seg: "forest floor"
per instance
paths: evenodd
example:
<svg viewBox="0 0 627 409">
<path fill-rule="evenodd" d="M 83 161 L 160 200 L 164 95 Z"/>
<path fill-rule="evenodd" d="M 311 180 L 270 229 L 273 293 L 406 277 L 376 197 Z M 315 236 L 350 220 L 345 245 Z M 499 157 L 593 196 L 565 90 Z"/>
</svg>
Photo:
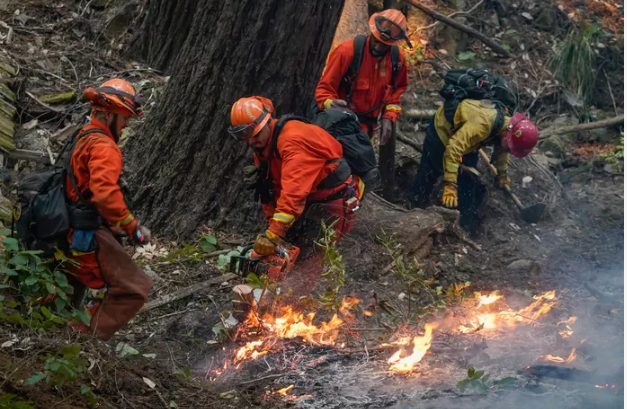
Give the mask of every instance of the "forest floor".
<svg viewBox="0 0 627 409">
<path fill-rule="evenodd" d="M 0 407 L 28 408 L 4 405 L 2 396 L 15 395 L 12 402 L 31 401 L 35 407 L 80 408 L 92 405 L 78 384 L 89 385 L 101 407 L 231 408 L 254 407 L 343 408 L 407 408 L 492 407 L 623 408 L 624 323 L 624 182 L 622 172 L 611 167 L 612 130 L 603 134 L 587 133 L 535 151 L 529 158 L 511 161 L 512 186 L 525 204 L 543 202 L 548 205 L 539 224 L 525 224 L 511 201 L 493 187 L 485 165 L 478 166 L 488 193 L 482 212 L 484 219 L 480 234 L 471 241 L 451 232 L 452 224 L 434 211 L 402 210 L 404 195 L 421 154 L 398 142 L 397 211 L 400 221 L 423 217 L 429 231 L 427 242 L 416 250 L 417 266 L 405 255 L 403 267 L 395 263 L 412 245 L 392 231 L 372 232 L 368 218 L 359 214 L 356 229 L 338 245 L 347 278 L 339 293 L 361 301 L 341 315 L 342 325 L 321 330 L 307 342 L 302 338 L 262 337 L 265 355 L 234 364 L 233 353 L 245 343 L 218 337 L 231 308 L 231 288 L 245 278 L 231 279 L 139 315 L 109 342 L 78 336 L 67 329 L 47 334 L 0 323 Z M 81 122 L 89 110 L 74 97 L 57 104 L 40 104 L 25 92 L 38 97 L 82 90 L 114 75 L 130 79 L 146 95 L 150 105 L 157 102 L 167 77 L 120 55 L 131 35 L 127 30 L 142 6 L 92 8 L 102 3 L 29 1 L 0 9 L 0 39 L 3 43 L 1 61 L 19 69 L 12 85 L 18 97 L 15 141 L 19 149 L 57 151 L 69 133 L 60 131 Z M 205 229 L 200 243 L 185 244 L 158 239 L 155 245 L 131 249 L 154 280 L 150 301 L 225 274 L 223 257 L 206 256 L 216 250 L 235 248 L 250 238 Z M 90 363 L 76 384 L 27 386 L 23 382 L 45 366 L 42 357 L 73 343 L 82 344 L 81 356 Z M 437 323 L 429 351 L 410 373 L 394 372 L 387 361 L 399 347 L 383 346 L 404 336 L 420 337 L 425 323 Z M 428 64 L 415 62 L 411 74 L 412 83 L 404 101 L 404 109 L 434 109 L 437 98 L 437 78 Z M 290 280 L 309 283 L 315 301 L 331 285 L 328 278 L 319 279 L 323 250 L 313 248 L 302 259 L 302 265 L 293 272 Z M 573 119 L 568 108 L 555 108 L 556 93 L 544 90 L 546 94 L 525 94 L 524 102 L 535 105 L 543 126 Z M 18 161 L 3 179 L 2 193 L 11 199 L 18 174 L 37 166 L 32 161 Z M 398 129 L 420 144 L 426 122 L 403 119 Z M 457 384 L 467 377 L 469 367 L 492 377 L 463 390 Z M 521 57 L 516 79 L 520 84 L 537 70 Z M 491 306 L 482 306 L 477 291 L 485 295 L 497 290 L 504 297 Z M 550 363 L 568 379 L 556 379 L 536 368 Z M 381 243 L 385 240 L 403 245 L 396 257 Z M 541 301 L 548 308 L 543 315 L 524 308 Z M 442 53 L 436 60 L 454 67 L 460 62 Z M 541 71 L 550 51 L 533 48 L 541 57 Z M 482 63 L 502 67 L 496 58 L 488 54 Z M 529 29 L 541 44 L 549 34 Z M 318 318 L 328 322 L 332 314 L 320 308 Z M 555 290 L 555 299 L 533 298 Z M 367 198 L 374 208 L 392 207 Z M 484 315 L 495 314 L 494 329 Z M 516 318 L 497 313 L 517 311 Z M 623 73 L 608 72 L 613 81 Z M 483 46 L 473 43 L 477 56 Z M 511 378 L 500 385 L 491 381 Z M 137 122 L 128 135 L 141 128 Z"/>
</svg>

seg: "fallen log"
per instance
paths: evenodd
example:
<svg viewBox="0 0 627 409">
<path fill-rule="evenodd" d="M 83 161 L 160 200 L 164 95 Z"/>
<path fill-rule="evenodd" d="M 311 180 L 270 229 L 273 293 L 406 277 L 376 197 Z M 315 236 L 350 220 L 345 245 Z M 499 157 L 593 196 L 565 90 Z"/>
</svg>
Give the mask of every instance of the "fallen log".
<svg viewBox="0 0 627 409">
<path fill-rule="evenodd" d="M 51 162 L 49 157 L 47 153 L 42 151 L 37 151 L 20 149 L 16 149 L 8 153 L 9 158 L 19 160 L 26 160 L 44 164 L 50 164 Z"/>
<path fill-rule="evenodd" d="M 430 120 L 435 114 L 436 110 L 434 109 L 410 109 L 406 111 L 403 111 L 403 116 L 404 116 L 410 119 L 425 120 Z"/>
<path fill-rule="evenodd" d="M 539 135 L 539 139 L 545 139 L 551 136 L 558 135 L 566 134 L 570 133 L 595 129 L 604 127 L 608 127 L 624 122 L 624 115 L 620 115 L 615 117 L 593 122 L 579 124 L 572 126 L 557 128 L 551 128 L 542 130 Z"/>
<path fill-rule="evenodd" d="M 218 277 L 215 277 L 194 285 L 189 286 L 149 302 L 145 304 L 139 313 L 148 311 L 153 309 L 170 303 L 205 290 L 215 284 L 217 284 L 240 277 L 238 275 L 230 273 Z"/>
<path fill-rule="evenodd" d="M 507 50 L 492 40 L 476 30 L 465 25 L 457 21 L 447 17 L 429 8 L 415 0 L 403 0 L 404 2 L 417 8 L 434 19 L 442 22 L 458 30 L 466 33 L 475 38 L 476 38 L 496 52 L 507 57 L 513 57 L 513 55 Z"/>
</svg>

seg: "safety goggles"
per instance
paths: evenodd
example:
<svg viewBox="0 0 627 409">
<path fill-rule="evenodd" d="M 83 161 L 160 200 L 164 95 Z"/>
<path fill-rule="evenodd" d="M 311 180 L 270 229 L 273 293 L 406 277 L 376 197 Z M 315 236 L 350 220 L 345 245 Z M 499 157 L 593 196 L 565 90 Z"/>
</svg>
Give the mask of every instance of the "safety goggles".
<svg viewBox="0 0 627 409">
<path fill-rule="evenodd" d="M 254 131 L 257 126 L 267 117 L 268 111 L 264 108 L 262 112 L 257 119 L 250 123 L 236 126 L 230 126 L 228 129 L 228 133 L 238 141 L 246 141 L 254 136 Z"/>
<path fill-rule="evenodd" d="M 387 41 L 397 41 L 404 40 L 410 48 L 413 48 L 406 34 L 405 29 L 400 26 L 394 22 L 382 16 L 378 16 L 374 18 L 375 26 L 379 33 L 382 40 Z"/>
<path fill-rule="evenodd" d="M 100 87 L 95 89 L 100 95 L 102 97 L 107 100 L 106 96 L 103 93 L 116 95 L 124 104 L 126 106 L 134 112 L 136 116 L 140 116 L 144 113 L 141 107 L 146 103 L 139 95 L 133 95 L 119 90 L 112 87 Z M 129 98 L 133 102 L 132 104 L 124 98 Z"/>
</svg>

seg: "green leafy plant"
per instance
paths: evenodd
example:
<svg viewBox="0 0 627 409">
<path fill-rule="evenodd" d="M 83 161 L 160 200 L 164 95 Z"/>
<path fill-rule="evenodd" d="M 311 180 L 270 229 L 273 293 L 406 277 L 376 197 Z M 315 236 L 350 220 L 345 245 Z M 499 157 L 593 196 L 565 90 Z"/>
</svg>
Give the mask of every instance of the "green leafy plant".
<svg viewBox="0 0 627 409">
<path fill-rule="evenodd" d="M 337 220 L 327 226 L 323 219 L 321 222 L 321 237 L 315 244 L 324 250 L 323 265 L 325 269 L 321 276 L 328 279 L 328 286 L 324 294 L 319 297 L 319 306 L 328 310 L 337 310 L 341 307 L 341 302 L 339 294 L 345 283 L 345 268 L 342 257 L 338 250 L 335 240 L 337 233 L 334 227 L 337 222 Z"/>
<path fill-rule="evenodd" d="M 0 409 L 34 409 L 33 403 L 34 402 L 30 401 L 14 400 L 18 397 L 16 395 L 8 393 L 0 395 Z"/>
<path fill-rule="evenodd" d="M 462 52 L 459 52 L 456 57 L 457 60 L 461 62 L 472 62 L 475 58 L 476 54 L 474 52 L 470 51 L 466 51 Z"/>
<path fill-rule="evenodd" d="M 6 237 L 1 240 L 4 250 L 0 259 L 0 289 L 7 289 L 12 298 L 6 302 L 4 295 L 0 300 L 0 319 L 21 326 L 51 330 L 73 318 L 78 319 L 89 326 L 90 320 L 89 315 L 83 310 L 74 309 L 71 304 L 70 296 L 74 291 L 67 278 L 68 272 L 62 267 L 67 263 L 74 263 L 60 253 L 57 261 L 45 260 L 40 257 L 41 251 L 21 250 L 17 240 L 12 237 Z M 11 233 L 6 229 L 0 232 L 0 236 L 7 236 Z"/>
<path fill-rule="evenodd" d="M 41 359 L 45 361 L 44 372 L 37 372 L 24 383 L 25 386 L 34 385 L 45 379 L 47 384 L 54 386 L 61 387 L 68 383 L 72 385 L 76 383 L 79 375 L 89 366 L 89 362 L 79 356 L 81 349 L 81 344 L 72 344 L 64 347 L 56 354 L 49 354 Z"/>
<path fill-rule="evenodd" d="M 479 391 L 488 391 L 492 387 L 497 387 L 497 388 L 515 384 L 517 379 L 513 377 L 508 377 L 497 380 L 490 379 L 490 375 L 485 373 L 483 370 L 477 370 L 471 367 L 467 371 L 467 377 L 457 383 L 457 388 L 463 391 L 469 388 Z"/>
<path fill-rule="evenodd" d="M 217 238 L 213 236 L 209 235 L 203 235 L 199 242 L 198 246 L 205 254 L 213 252 L 217 250 Z"/>
<path fill-rule="evenodd" d="M 612 145 L 611 150 L 603 153 L 599 155 L 599 159 L 608 164 L 613 168 L 615 172 L 620 173 L 624 173 L 624 133 L 621 132 L 620 136 L 616 138 Z"/>
</svg>

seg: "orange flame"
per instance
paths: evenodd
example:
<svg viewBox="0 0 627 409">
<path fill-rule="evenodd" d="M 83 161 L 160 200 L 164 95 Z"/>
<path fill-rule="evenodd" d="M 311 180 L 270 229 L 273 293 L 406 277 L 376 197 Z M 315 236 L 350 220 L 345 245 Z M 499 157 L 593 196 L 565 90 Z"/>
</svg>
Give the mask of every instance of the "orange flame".
<svg viewBox="0 0 627 409">
<path fill-rule="evenodd" d="M 391 365 L 389 370 L 407 374 L 412 372 L 414 365 L 421 361 L 424 356 L 431 346 L 432 334 L 432 330 L 438 326 L 436 323 L 425 324 L 425 334 L 421 337 L 413 337 L 413 349 L 411 354 L 401 358 L 401 354 L 403 353 L 403 348 L 399 349 L 387 362 Z M 409 345 L 410 337 L 406 337 L 396 342 L 403 342 L 403 345 Z"/>
<path fill-rule="evenodd" d="M 565 359 L 559 356 L 548 355 L 542 356 L 543 359 L 549 361 L 557 363 L 569 363 L 575 360 L 576 356 L 575 354 L 576 350 L 576 348 L 572 348 L 570 355 Z"/>
<path fill-rule="evenodd" d="M 497 301 L 498 300 L 503 298 L 503 295 L 499 294 L 497 289 L 497 291 L 493 291 L 490 295 L 486 296 L 487 295 L 480 295 L 478 298 L 478 303 L 479 301 L 477 308 L 478 308 L 484 305 L 488 305 L 493 303 Z"/>
<path fill-rule="evenodd" d="M 293 389 L 295 385 L 293 384 L 292 384 L 273 392 L 270 393 L 273 394 L 280 395 L 284 396 L 287 396 L 288 392 L 289 392 Z"/>
<path fill-rule="evenodd" d="M 517 311 L 509 309 L 495 313 L 487 313 L 487 314 L 475 312 L 471 321 L 464 325 L 460 325 L 458 329 L 462 333 L 471 333 L 480 330 L 491 330 L 499 328 L 502 325 L 512 328 L 524 323 L 535 321 L 544 316 L 549 312 L 556 303 L 555 298 L 555 291 L 550 291 L 534 297 L 535 301 L 526 307 Z M 488 296 L 482 295 L 478 297 L 479 302 L 474 311 L 479 309 L 484 305 L 488 305 L 502 298 L 497 292 L 493 292 Z"/>
</svg>

